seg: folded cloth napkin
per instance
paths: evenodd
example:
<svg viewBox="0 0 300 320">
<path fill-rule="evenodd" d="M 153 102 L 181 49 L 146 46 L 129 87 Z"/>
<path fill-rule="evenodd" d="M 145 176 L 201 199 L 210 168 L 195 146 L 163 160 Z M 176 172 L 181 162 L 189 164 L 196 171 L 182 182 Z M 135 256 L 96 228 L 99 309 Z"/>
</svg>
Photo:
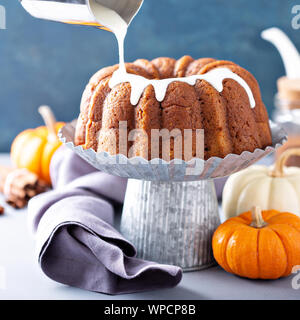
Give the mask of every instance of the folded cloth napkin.
<svg viewBox="0 0 300 320">
<path fill-rule="evenodd" d="M 93 291 L 111 294 L 129 293 L 175 286 L 180 282 L 183 273 L 179 267 L 159 264 L 135 258 L 136 252 L 134 246 L 121 235 L 113 226 L 114 218 L 114 204 L 123 202 L 127 181 L 122 178 L 112 176 L 96 170 L 71 151 L 62 146 L 53 156 L 50 169 L 54 190 L 37 196 L 29 202 L 29 224 L 36 237 L 36 245 L 39 263 L 44 273 L 49 277 L 56 281 L 73 286 Z"/>
</svg>

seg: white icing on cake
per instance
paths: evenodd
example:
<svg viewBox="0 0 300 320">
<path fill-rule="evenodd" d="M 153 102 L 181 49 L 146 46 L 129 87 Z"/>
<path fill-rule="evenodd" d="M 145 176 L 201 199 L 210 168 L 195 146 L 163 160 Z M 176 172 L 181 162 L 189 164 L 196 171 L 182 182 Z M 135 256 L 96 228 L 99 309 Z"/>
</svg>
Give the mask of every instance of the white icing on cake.
<svg viewBox="0 0 300 320">
<path fill-rule="evenodd" d="M 186 83 L 190 85 L 195 85 L 197 80 L 204 80 L 214 87 L 217 91 L 222 92 L 223 90 L 223 81 L 226 79 L 232 79 L 239 83 L 245 90 L 248 95 L 251 107 L 251 108 L 255 108 L 255 100 L 253 96 L 252 92 L 246 81 L 236 74 L 227 68 L 216 68 L 204 74 L 200 75 L 195 75 L 187 77 L 177 78 L 173 78 L 158 80 L 150 80 L 143 77 L 125 72 L 121 68 L 114 73 L 109 83 L 110 87 L 112 88 L 117 85 L 124 82 L 129 82 L 131 86 L 131 95 L 130 100 L 132 105 L 136 105 L 138 102 L 144 90 L 148 85 L 152 85 L 155 91 L 156 99 L 160 102 L 164 100 L 167 89 L 170 83 L 175 82 L 182 82 Z"/>
</svg>

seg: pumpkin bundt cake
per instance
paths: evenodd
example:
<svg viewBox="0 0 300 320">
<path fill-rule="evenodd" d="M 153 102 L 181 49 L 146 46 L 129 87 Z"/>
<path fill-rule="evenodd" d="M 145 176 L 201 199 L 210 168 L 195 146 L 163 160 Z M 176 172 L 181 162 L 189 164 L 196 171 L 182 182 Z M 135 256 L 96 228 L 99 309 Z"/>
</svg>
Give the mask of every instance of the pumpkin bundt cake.
<svg viewBox="0 0 300 320">
<path fill-rule="evenodd" d="M 153 85 L 147 86 L 136 106 L 131 105 L 130 101 L 131 87 L 128 82 L 117 85 L 111 89 L 109 84 L 112 74 L 118 69 L 118 65 L 108 67 L 100 70 L 91 78 L 82 96 L 81 107 L 75 134 L 75 145 L 81 145 L 85 148 L 92 148 L 98 152 L 105 151 L 111 154 L 123 153 L 127 156 L 140 156 L 151 160 L 151 129 L 165 129 L 171 130 L 175 128 L 182 130 L 191 128 L 194 132 L 198 129 L 204 129 L 204 158 L 207 159 L 213 156 L 224 158 L 229 153 L 239 154 L 246 150 L 251 152 L 258 148 L 264 148 L 272 143 L 271 135 L 266 108 L 262 101 L 259 86 L 253 75 L 233 62 L 225 61 L 218 61 L 211 58 L 204 58 L 195 60 L 187 55 L 178 60 L 162 57 L 150 61 L 142 59 L 126 64 L 127 73 L 136 74 L 149 79 L 161 79 L 183 77 L 194 75 L 204 74 L 216 68 L 227 68 L 245 80 L 252 92 L 255 102 L 255 107 L 251 108 L 248 96 L 245 89 L 233 79 L 224 79 L 223 84 L 223 91 L 219 92 L 205 80 L 197 80 L 195 86 L 184 82 L 174 81 L 168 87 L 164 100 L 160 102 L 156 100 Z M 148 135 L 148 144 L 144 143 L 142 138 L 131 141 L 126 146 L 127 150 L 119 150 L 119 121 L 127 121 L 127 131 L 135 129 L 143 129 Z M 171 138 L 170 159 L 174 159 L 174 151 Z M 114 134 L 117 143 L 112 147 L 111 138 Z M 196 154 L 194 141 L 192 147 L 192 157 Z M 130 155 L 126 152 L 131 148 Z"/>
</svg>

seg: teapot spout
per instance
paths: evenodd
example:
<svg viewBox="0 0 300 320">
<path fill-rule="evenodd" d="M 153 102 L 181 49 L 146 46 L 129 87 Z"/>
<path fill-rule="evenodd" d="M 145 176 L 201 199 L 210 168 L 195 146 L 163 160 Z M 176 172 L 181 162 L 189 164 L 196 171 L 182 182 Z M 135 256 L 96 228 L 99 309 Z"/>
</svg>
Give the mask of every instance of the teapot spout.
<svg viewBox="0 0 300 320">
<path fill-rule="evenodd" d="M 290 79 L 300 79 L 300 56 L 298 51 L 292 42 L 284 32 L 277 28 L 271 28 L 265 30 L 261 33 L 261 37 L 265 40 L 271 42 L 278 50 L 280 54 L 284 64 L 286 72 L 287 77 Z"/>
</svg>

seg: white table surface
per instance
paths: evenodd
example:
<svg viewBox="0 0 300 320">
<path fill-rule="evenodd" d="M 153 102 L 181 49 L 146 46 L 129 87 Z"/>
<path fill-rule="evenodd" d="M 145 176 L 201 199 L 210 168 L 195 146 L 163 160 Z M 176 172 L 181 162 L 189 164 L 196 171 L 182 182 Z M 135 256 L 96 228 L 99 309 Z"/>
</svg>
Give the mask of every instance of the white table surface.
<svg viewBox="0 0 300 320">
<path fill-rule="evenodd" d="M 182 281 L 178 286 L 174 288 L 141 293 L 112 296 L 86 291 L 60 284 L 46 277 L 40 269 L 36 259 L 34 250 L 35 244 L 33 236 L 29 234 L 27 227 L 27 214 L 26 209 L 17 211 L 5 205 L 2 196 L 0 196 L 0 204 L 5 206 L 6 211 L 4 216 L 0 216 L 0 299 L 76 299 L 109 300 L 114 299 L 118 300 L 126 299 L 130 300 L 139 299 L 145 300 L 164 299 L 265 299 L 300 299 L 300 289 L 296 290 L 292 288 L 292 279 L 295 275 L 274 281 L 258 281 L 243 279 L 225 272 L 219 267 L 214 267 L 201 271 L 184 273 Z M 9 164 L 9 158 L 7 154 L 0 154 L 0 164 Z"/>
</svg>

